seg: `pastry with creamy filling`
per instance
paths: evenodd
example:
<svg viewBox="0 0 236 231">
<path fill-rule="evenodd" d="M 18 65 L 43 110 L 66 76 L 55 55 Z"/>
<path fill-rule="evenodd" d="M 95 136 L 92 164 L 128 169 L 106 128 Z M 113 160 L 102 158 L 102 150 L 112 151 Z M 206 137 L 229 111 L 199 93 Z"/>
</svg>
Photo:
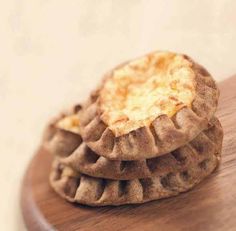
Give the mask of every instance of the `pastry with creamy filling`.
<svg viewBox="0 0 236 231">
<path fill-rule="evenodd" d="M 205 128 L 215 112 L 218 101 L 219 92 L 215 83 L 210 74 L 201 66 L 185 55 L 169 52 L 159 52 L 157 51 L 131 61 L 121 65 L 109 72 L 105 77 L 102 83 L 91 96 L 81 111 L 81 119 L 80 128 L 83 139 L 92 150 L 101 155 L 110 159 L 133 160 L 156 157 L 172 151 L 187 143 L 195 137 Z"/>
</svg>

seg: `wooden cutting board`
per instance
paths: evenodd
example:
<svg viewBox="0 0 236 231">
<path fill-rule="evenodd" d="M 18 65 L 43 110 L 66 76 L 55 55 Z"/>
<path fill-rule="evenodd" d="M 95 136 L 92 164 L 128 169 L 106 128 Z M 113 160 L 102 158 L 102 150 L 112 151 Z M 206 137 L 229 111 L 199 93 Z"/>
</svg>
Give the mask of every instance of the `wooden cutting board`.
<svg viewBox="0 0 236 231">
<path fill-rule="evenodd" d="M 22 210 L 25 222 L 28 229 L 33 231 L 50 230 L 61 230 L 70 231 L 74 230 L 93 231 L 104 231 L 133 230 L 152 231 L 156 230 L 161 231 L 185 231 L 189 230 L 194 231 L 236 231 L 236 76 L 225 81 L 220 83 L 221 95 L 219 108 L 217 114 L 223 126 L 225 132 L 221 166 L 214 173 L 192 190 L 188 192 L 172 198 L 146 203 L 142 205 L 132 205 L 116 207 L 107 207 L 93 208 L 86 206 L 71 204 L 60 198 L 50 187 L 48 182 L 48 178 L 52 157 L 46 151 L 41 148 L 36 154 L 29 166 L 23 182 L 21 202 Z"/>
</svg>

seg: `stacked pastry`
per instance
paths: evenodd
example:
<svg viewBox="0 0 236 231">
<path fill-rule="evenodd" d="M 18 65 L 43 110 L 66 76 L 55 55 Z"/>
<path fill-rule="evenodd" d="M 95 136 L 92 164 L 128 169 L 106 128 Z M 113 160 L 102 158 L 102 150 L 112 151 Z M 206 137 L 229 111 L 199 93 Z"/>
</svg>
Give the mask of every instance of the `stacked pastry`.
<svg viewBox="0 0 236 231">
<path fill-rule="evenodd" d="M 49 152 L 55 156 L 50 177 L 50 182 L 55 191 L 69 201 L 96 206 L 141 203 L 162 198 L 173 196 L 190 189 L 201 181 L 213 171 L 219 163 L 223 136 L 222 128 L 218 120 L 214 115 L 218 104 L 219 91 L 211 75 L 201 66 L 185 55 L 168 52 L 154 52 L 145 56 L 118 66 L 106 75 L 101 83 L 82 106 L 76 106 L 69 112 L 62 114 L 49 125 L 45 137 L 45 145 Z"/>
</svg>

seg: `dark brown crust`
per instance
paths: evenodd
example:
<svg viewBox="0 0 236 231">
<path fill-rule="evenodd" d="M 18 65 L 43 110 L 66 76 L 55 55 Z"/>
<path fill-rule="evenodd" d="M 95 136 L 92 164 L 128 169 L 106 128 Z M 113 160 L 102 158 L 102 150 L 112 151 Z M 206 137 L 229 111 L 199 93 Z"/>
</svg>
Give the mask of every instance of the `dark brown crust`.
<svg viewBox="0 0 236 231">
<path fill-rule="evenodd" d="M 196 95 L 192 103 L 192 108 L 185 107 L 181 109 L 171 118 L 166 115 L 158 116 L 152 123 L 150 127 L 142 127 L 127 134 L 116 137 L 108 127 L 101 119 L 101 112 L 99 106 L 99 91 L 100 87 L 92 93 L 90 99 L 84 104 L 80 114 L 81 123 L 80 128 L 83 139 L 91 149 L 99 155 L 103 156 L 109 159 L 120 160 L 136 160 L 156 157 L 172 151 L 184 145 L 196 137 L 200 132 L 206 128 L 207 124 L 213 116 L 217 107 L 219 95 L 219 91 L 214 80 L 207 71 L 203 67 L 196 63 L 187 56 L 184 56 L 192 62 L 196 78 Z M 112 72 L 108 73 L 105 78 L 105 79 L 110 77 Z"/>
<path fill-rule="evenodd" d="M 95 153 L 82 141 L 80 135 L 62 129 L 56 128 L 55 124 L 57 120 L 52 123 L 47 130 L 51 134 L 50 130 L 54 131 L 53 136 L 45 142 L 45 145 L 49 151 L 59 158 L 60 158 L 60 162 L 84 174 L 91 176 L 110 179 L 127 180 L 138 178 L 145 178 L 153 176 L 162 176 L 169 172 L 174 172 L 183 171 L 188 167 L 190 163 L 201 162 L 206 158 L 206 155 L 212 155 L 216 151 L 221 149 L 223 133 L 221 126 L 217 118 L 213 118 L 206 129 L 195 138 L 194 140 L 172 152 L 155 158 L 132 161 L 128 161 L 110 160 Z"/>
<path fill-rule="evenodd" d="M 199 163 L 191 164 L 188 166 L 186 170 L 172 173 L 171 171 L 162 176 L 154 176 L 150 178 L 142 179 L 124 180 L 126 181 L 112 180 L 92 177 L 76 172 L 71 168 L 59 162 L 61 160 L 55 160 L 50 176 L 50 183 L 54 190 L 62 197 L 69 201 L 93 206 L 117 205 L 126 204 L 131 204 L 142 203 L 158 199 L 174 196 L 182 192 L 187 191 L 196 185 L 212 172 L 217 167 L 220 157 L 220 149 L 218 152 L 209 156 L 205 157 L 205 159 Z"/>
<path fill-rule="evenodd" d="M 61 157 L 65 157 L 69 155 L 81 145 L 82 141 L 82 140 L 81 136 L 75 133 L 65 130 L 57 128 L 56 123 L 60 120 L 69 115 L 71 115 L 77 113 L 82 108 L 79 104 L 62 113 L 53 119 L 51 121 L 47 127 L 43 135 L 43 141 L 42 141 L 44 145 L 48 150 L 48 151 L 54 155 L 60 156 Z"/>
</svg>

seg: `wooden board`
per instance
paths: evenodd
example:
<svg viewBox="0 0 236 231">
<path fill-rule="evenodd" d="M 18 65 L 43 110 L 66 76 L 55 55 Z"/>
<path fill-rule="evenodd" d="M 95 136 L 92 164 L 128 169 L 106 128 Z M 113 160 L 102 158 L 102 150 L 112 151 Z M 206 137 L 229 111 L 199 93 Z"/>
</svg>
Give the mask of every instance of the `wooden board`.
<svg viewBox="0 0 236 231">
<path fill-rule="evenodd" d="M 46 230 L 64 230 L 69 231 L 76 230 L 103 231 L 107 230 L 118 231 L 131 230 L 160 231 L 188 231 L 186 230 L 197 231 L 201 230 L 208 231 L 236 231 L 236 124 L 236 76 L 220 83 L 221 93 L 221 98 L 218 112 L 217 113 L 224 128 L 225 136 L 224 140 L 222 162 L 218 170 L 192 190 L 175 197 L 147 203 L 142 205 L 134 205 L 115 207 L 109 207 L 93 208 L 86 206 L 70 204 L 59 197 L 50 187 L 48 181 L 49 171 L 52 159 L 50 155 L 42 149 L 37 152 L 30 165 L 27 171 L 23 182 L 21 204 L 25 222 L 29 230 L 37 231 Z"/>
</svg>

